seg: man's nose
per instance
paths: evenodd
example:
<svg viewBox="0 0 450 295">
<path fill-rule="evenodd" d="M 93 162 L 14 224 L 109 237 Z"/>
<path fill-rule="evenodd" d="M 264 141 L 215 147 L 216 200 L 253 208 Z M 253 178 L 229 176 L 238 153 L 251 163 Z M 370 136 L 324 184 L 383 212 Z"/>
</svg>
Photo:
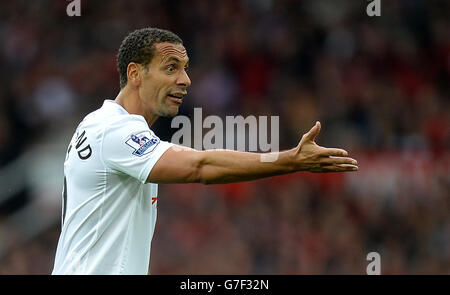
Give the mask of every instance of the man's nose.
<svg viewBox="0 0 450 295">
<path fill-rule="evenodd" d="M 191 81 L 186 71 L 183 70 L 183 71 L 180 75 L 177 81 L 177 83 L 179 86 L 183 86 L 187 88 L 188 87 L 191 85 Z"/>
</svg>

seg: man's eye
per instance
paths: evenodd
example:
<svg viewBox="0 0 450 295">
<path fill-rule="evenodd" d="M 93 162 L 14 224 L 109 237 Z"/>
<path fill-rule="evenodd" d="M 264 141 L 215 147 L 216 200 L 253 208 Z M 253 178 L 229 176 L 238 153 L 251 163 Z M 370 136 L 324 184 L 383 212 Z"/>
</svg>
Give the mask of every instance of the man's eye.
<svg viewBox="0 0 450 295">
<path fill-rule="evenodd" d="M 175 66 L 173 65 L 169 65 L 168 64 L 167 69 L 169 72 L 173 72 L 175 70 Z"/>
</svg>

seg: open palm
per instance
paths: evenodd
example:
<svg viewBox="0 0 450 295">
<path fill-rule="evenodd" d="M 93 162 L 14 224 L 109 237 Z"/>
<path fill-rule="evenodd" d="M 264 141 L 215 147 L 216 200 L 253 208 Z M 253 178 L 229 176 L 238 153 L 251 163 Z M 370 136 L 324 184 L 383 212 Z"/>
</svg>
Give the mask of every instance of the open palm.
<svg viewBox="0 0 450 295">
<path fill-rule="evenodd" d="M 320 121 L 316 123 L 309 132 L 303 135 L 296 149 L 296 161 L 299 165 L 298 170 L 314 172 L 335 172 L 358 171 L 357 160 L 348 157 L 348 152 L 342 149 L 336 148 L 327 148 L 319 146 L 315 142 L 315 137 L 319 134 L 321 127 Z"/>
</svg>

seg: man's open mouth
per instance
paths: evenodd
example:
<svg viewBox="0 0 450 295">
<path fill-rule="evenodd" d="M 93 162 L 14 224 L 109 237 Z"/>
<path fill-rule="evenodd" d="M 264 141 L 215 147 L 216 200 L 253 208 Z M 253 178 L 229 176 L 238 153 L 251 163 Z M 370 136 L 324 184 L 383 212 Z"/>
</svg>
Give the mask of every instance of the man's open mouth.
<svg viewBox="0 0 450 295">
<path fill-rule="evenodd" d="M 173 94 L 168 94 L 168 97 L 170 97 L 172 101 L 178 104 L 181 104 L 182 102 L 182 100 L 185 95 L 185 93 L 171 93 Z"/>
<path fill-rule="evenodd" d="M 167 96 L 179 99 L 182 99 L 184 96 L 185 95 L 180 93 L 176 93 L 174 94 L 170 94 Z"/>
<path fill-rule="evenodd" d="M 172 93 L 167 95 L 173 103 L 180 105 L 181 105 L 182 101 L 183 103 L 183 98 L 184 94 L 180 93 Z"/>
</svg>

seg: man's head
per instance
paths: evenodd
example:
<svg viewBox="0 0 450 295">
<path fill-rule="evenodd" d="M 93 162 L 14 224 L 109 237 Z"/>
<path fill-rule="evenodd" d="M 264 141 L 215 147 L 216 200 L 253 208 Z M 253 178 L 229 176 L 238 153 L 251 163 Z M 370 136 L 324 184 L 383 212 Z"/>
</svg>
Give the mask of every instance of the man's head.
<svg viewBox="0 0 450 295">
<path fill-rule="evenodd" d="M 143 112 L 149 112 L 159 116 L 174 116 L 178 113 L 178 109 L 182 98 L 186 93 L 186 89 L 190 86 L 190 80 L 186 72 L 189 60 L 181 39 L 173 33 L 166 30 L 154 28 L 143 28 L 135 31 L 129 34 L 123 41 L 119 49 L 117 57 L 117 66 L 120 77 L 120 86 L 122 90 L 126 87 L 138 92 L 139 101 L 140 105 L 144 108 Z"/>
</svg>

